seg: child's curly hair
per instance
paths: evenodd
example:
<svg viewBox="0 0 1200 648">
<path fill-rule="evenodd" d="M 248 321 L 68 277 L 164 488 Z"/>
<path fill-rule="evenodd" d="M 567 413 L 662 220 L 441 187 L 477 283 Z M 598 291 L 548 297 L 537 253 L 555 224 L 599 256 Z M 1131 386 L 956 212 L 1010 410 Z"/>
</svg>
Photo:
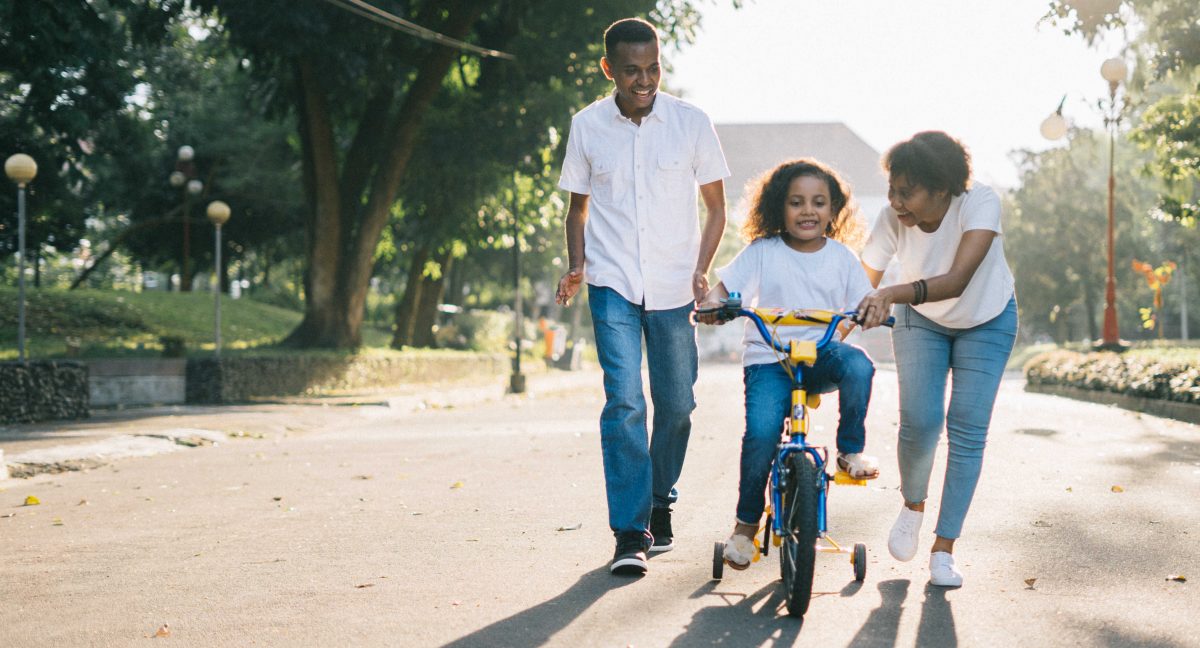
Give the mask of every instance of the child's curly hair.
<svg viewBox="0 0 1200 648">
<path fill-rule="evenodd" d="M 742 235 L 748 242 L 782 235 L 786 230 L 784 219 L 785 206 L 791 182 L 797 177 L 810 176 L 824 180 L 829 188 L 833 216 L 825 234 L 855 250 L 861 243 L 865 229 L 858 215 L 849 185 L 830 167 L 814 159 L 802 158 L 783 163 L 748 184 L 746 194 L 749 198 L 750 207 L 747 219 L 742 226 Z"/>
</svg>

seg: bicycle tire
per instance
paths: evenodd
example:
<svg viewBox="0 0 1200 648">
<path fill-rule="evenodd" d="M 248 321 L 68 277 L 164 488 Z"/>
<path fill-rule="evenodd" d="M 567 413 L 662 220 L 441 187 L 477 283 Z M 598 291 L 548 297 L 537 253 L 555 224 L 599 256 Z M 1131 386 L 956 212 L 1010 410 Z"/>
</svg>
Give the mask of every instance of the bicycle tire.
<svg viewBox="0 0 1200 648">
<path fill-rule="evenodd" d="M 817 468 L 812 457 L 807 452 L 796 452 L 787 457 L 788 486 L 783 503 L 785 524 L 780 557 L 788 614 L 795 617 L 803 617 L 807 611 L 811 597 L 818 532 L 818 506 L 820 491 Z"/>
</svg>

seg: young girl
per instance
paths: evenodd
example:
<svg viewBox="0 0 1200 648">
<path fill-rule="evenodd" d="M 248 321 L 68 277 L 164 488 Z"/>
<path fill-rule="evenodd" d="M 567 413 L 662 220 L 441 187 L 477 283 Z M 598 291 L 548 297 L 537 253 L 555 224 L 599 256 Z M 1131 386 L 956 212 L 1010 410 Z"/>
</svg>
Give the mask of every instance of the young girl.
<svg viewBox="0 0 1200 648">
<path fill-rule="evenodd" d="M 862 232 L 852 206 L 849 188 L 831 168 L 810 158 L 783 163 L 757 181 L 743 235 L 750 242 L 729 265 L 717 270 L 721 282 L 708 293 L 702 306 L 715 306 L 732 291 L 741 293 L 743 302 L 749 306 L 843 310 L 855 307 L 872 288 L 855 254 L 844 243 Z M 757 552 L 754 544 L 765 505 L 765 489 L 781 433 L 781 422 L 789 410 L 792 381 L 775 351 L 750 322 L 746 324 L 743 355 L 746 417 L 746 430 L 742 440 L 740 484 L 734 531 L 723 554 L 731 568 L 747 568 Z M 806 390 L 816 394 L 839 390 L 838 467 L 857 479 L 878 477 L 877 459 L 863 454 L 865 443 L 865 421 L 874 371 L 873 363 L 860 348 L 834 340 L 824 347 L 815 364 L 804 372 Z M 824 331 L 819 327 L 780 327 L 775 333 L 784 340 L 819 339 Z M 714 316 L 699 316 L 701 322 L 714 323 Z"/>
</svg>

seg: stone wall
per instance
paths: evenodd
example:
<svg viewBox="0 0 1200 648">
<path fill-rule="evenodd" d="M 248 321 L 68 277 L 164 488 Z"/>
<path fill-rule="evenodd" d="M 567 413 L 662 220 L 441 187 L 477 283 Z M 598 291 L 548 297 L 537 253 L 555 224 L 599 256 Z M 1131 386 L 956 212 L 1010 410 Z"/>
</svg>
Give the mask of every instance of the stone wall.
<svg viewBox="0 0 1200 648">
<path fill-rule="evenodd" d="M 88 370 L 85 365 L 75 362 L 38 361 L 25 363 L 15 362 L 0 363 L 0 424 L 23 423 L 59 419 L 87 418 L 89 414 L 89 397 Z"/>
<path fill-rule="evenodd" d="M 509 371 L 510 359 L 503 354 L 429 353 L 408 353 L 398 357 L 327 356 L 303 354 L 268 357 L 190 358 L 187 362 L 186 399 L 189 404 L 210 404 L 244 402 L 264 398 L 301 395 L 313 395 L 386 388 L 409 383 L 436 382 L 482 375 L 501 375 Z"/>
</svg>

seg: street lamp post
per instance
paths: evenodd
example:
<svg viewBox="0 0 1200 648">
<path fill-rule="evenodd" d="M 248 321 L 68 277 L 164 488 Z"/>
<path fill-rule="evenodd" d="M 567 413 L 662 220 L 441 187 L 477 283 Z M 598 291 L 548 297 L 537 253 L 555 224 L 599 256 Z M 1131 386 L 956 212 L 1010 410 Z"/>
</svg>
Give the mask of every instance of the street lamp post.
<svg viewBox="0 0 1200 648">
<path fill-rule="evenodd" d="M 219 359 L 221 348 L 221 291 L 222 245 L 222 225 L 230 219 L 231 209 L 225 202 L 217 200 L 210 203 L 207 208 L 207 218 L 215 227 L 215 260 L 214 264 L 215 278 L 213 291 L 214 295 L 214 326 L 215 356 Z"/>
<path fill-rule="evenodd" d="M 517 208 L 517 186 L 514 182 L 512 209 L 513 224 L 514 280 L 515 297 L 514 302 L 514 336 L 515 348 L 512 373 L 510 379 L 510 391 L 515 394 L 524 393 L 526 388 L 525 376 L 521 373 L 521 364 L 523 316 L 523 303 L 521 289 L 520 229 Z"/>
<path fill-rule="evenodd" d="M 190 261 L 190 205 L 192 196 L 197 196 L 203 191 L 203 182 L 195 178 L 194 155 L 194 150 L 191 146 L 185 145 L 179 148 L 177 152 L 176 169 L 168 178 L 171 186 L 185 190 L 183 206 L 183 236 L 180 287 L 181 292 L 190 292 L 191 288 Z"/>
<path fill-rule="evenodd" d="M 1106 290 L 1106 302 L 1101 342 L 1097 347 L 1109 350 L 1119 350 L 1122 346 L 1119 334 L 1116 306 L 1115 261 L 1114 257 L 1115 223 L 1114 205 L 1115 185 L 1114 163 L 1116 130 L 1120 117 L 1120 112 L 1117 106 L 1116 96 L 1118 87 L 1125 79 L 1128 71 L 1125 61 L 1117 56 L 1104 61 L 1101 67 L 1101 75 L 1109 84 L 1110 97 L 1109 114 L 1105 116 L 1104 122 L 1110 136 L 1107 213 L 1107 240 L 1108 248 Z"/>
<path fill-rule="evenodd" d="M 20 362 L 25 362 L 25 252 L 26 245 L 25 210 L 25 186 L 33 180 L 37 172 L 37 164 L 31 157 L 25 154 L 15 154 L 7 159 L 5 163 L 5 174 L 18 185 L 18 260 L 19 264 L 18 281 L 18 358 Z"/>
</svg>

